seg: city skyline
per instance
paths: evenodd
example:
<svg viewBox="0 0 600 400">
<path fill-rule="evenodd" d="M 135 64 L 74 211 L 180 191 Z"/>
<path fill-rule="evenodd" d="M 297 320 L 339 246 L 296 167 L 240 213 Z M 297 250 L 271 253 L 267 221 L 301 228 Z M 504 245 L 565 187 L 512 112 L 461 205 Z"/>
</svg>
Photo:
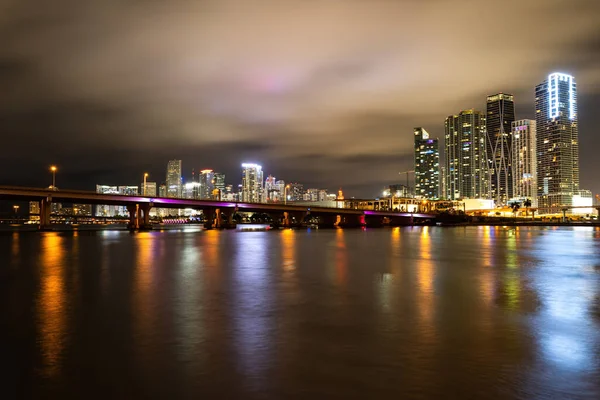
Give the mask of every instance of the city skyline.
<svg viewBox="0 0 600 400">
<path fill-rule="evenodd" d="M 242 160 L 257 160 L 266 170 L 312 187 L 341 186 L 349 196 L 371 197 L 385 185 L 404 182 L 397 172 L 412 169 L 412 128 L 426 126 L 431 136 L 442 138 L 444 117 L 465 109 L 485 110 L 485 97 L 500 92 L 514 94 L 517 119 L 534 119 L 534 86 L 555 70 L 576 76 L 579 91 L 581 187 L 600 192 L 593 173 L 600 165 L 594 153 L 600 141 L 593 115 L 600 104 L 600 78 L 593 1 L 577 1 L 566 7 L 561 2 L 505 2 L 501 11 L 511 15 L 535 15 L 543 22 L 533 30 L 511 30 L 494 49 L 484 44 L 487 18 L 474 18 L 471 25 L 449 29 L 450 22 L 462 12 L 451 4 L 412 1 L 372 3 L 354 1 L 336 4 L 297 5 L 291 18 L 288 1 L 262 1 L 251 9 L 227 7 L 227 0 L 212 5 L 211 21 L 204 21 L 199 6 L 184 1 L 171 8 L 189 12 L 173 13 L 157 4 L 121 8 L 110 0 L 86 8 L 76 3 L 62 8 L 59 0 L 51 5 L 41 5 L 34 15 L 27 5 L 16 2 L 0 22 L 7 44 L 0 49 L 0 80 L 7 93 L 0 101 L 0 114 L 11 151 L 0 160 L 0 179 L 7 184 L 45 185 L 47 165 L 56 163 L 60 168 L 59 183 L 72 188 L 89 188 L 89 182 L 139 182 L 139 174 L 163 175 L 163 161 L 174 158 L 182 159 L 185 165 L 212 168 L 233 177 Z M 455 62 L 465 54 L 449 49 L 468 39 L 476 51 L 468 66 Z M 505 60 L 517 60 L 518 69 L 488 62 L 501 51 Z M 158 26 L 171 34 L 141 44 L 135 40 L 151 37 Z M 477 14 L 498 13 L 494 6 L 477 2 Z M 141 13 L 157 23 L 151 27 L 137 17 Z M 313 20 L 309 29 L 298 21 Z M 570 20 L 568 31 L 559 21 Z M 425 23 L 429 30 L 417 29 Z M 221 29 L 236 25 L 236 30 Z"/>
</svg>

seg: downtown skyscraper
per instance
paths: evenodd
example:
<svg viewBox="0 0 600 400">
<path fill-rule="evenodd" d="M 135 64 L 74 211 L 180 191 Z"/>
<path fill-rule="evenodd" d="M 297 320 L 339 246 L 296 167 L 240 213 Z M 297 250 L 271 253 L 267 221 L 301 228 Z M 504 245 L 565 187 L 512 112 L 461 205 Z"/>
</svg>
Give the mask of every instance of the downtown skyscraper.
<svg viewBox="0 0 600 400">
<path fill-rule="evenodd" d="M 182 197 L 182 160 L 170 160 L 167 165 L 166 178 L 166 183 L 167 197 L 178 198 Z"/>
<path fill-rule="evenodd" d="M 511 126 L 515 119 L 514 106 L 514 96 L 509 94 L 499 93 L 487 97 L 486 114 L 486 126 L 487 130 L 486 147 L 489 165 L 488 165 L 490 177 L 490 196 L 495 200 L 498 205 L 503 204 L 507 204 L 508 200 L 513 197 L 512 162 L 512 147 Z"/>
<path fill-rule="evenodd" d="M 429 137 L 429 133 L 422 127 L 414 128 L 414 150 L 415 172 L 415 195 L 422 198 L 431 199 L 436 199 L 440 197 L 439 179 L 440 175 L 439 156 L 439 139 L 434 139 Z"/>
<path fill-rule="evenodd" d="M 513 200 L 522 201 L 529 199 L 534 207 L 537 207 L 537 165 L 536 142 L 536 124 L 535 120 L 522 119 L 522 120 L 513 121 L 511 129 L 512 152 Z"/>
<path fill-rule="evenodd" d="M 577 90 L 575 80 L 573 76 L 561 73 L 551 73 L 544 82 L 536 86 L 535 91 L 536 125 L 537 159 L 537 183 L 538 207 L 558 207 L 562 205 L 572 205 L 573 197 L 579 190 L 579 158 L 577 102 Z"/>
<path fill-rule="evenodd" d="M 214 186 L 214 173 L 212 169 L 205 169 L 201 170 L 198 176 L 199 184 L 199 199 L 211 199 L 213 194 Z"/>
<path fill-rule="evenodd" d="M 448 199 L 455 200 L 465 198 L 489 198 L 489 181 L 488 160 L 486 146 L 486 116 L 482 112 L 471 109 L 460 112 L 458 115 L 452 115 L 446 118 L 445 125 L 445 142 L 446 158 L 445 162 L 446 172 L 446 195 Z"/>
<path fill-rule="evenodd" d="M 263 201 L 263 175 L 262 166 L 251 163 L 244 163 L 242 166 L 242 177 L 241 200 L 244 202 L 259 203 Z"/>
</svg>

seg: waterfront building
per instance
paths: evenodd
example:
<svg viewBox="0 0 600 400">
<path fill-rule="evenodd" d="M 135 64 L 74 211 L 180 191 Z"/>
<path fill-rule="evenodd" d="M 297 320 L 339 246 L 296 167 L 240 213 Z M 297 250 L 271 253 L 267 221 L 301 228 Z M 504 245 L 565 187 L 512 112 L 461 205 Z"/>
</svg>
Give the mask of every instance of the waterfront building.
<svg viewBox="0 0 600 400">
<path fill-rule="evenodd" d="M 188 182 L 183 185 L 182 196 L 183 197 L 187 199 L 200 199 L 200 191 L 201 193 L 200 183 L 196 181 L 191 181 L 193 182 Z"/>
<path fill-rule="evenodd" d="M 134 196 L 138 195 L 138 190 L 139 190 L 138 186 L 119 186 L 118 189 L 119 194 L 124 195 L 130 196 Z"/>
<path fill-rule="evenodd" d="M 512 124 L 515 120 L 514 105 L 514 96 L 510 94 L 498 93 L 487 97 L 487 103 L 486 128 L 487 134 L 486 147 L 488 159 L 488 166 L 490 178 L 490 197 L 495 200 L 497 205 L 505 205 L 509 199 L 513 197 L 512 160 L 512 143 L 511 130 Z"/>
<path fill-rule="evenodd" d="M 242 192 L 241 201 L 246 202 L 259 203 L 263 201 L 263 175 L 262 166 L 252 163 L 242 163 L 242 183 L 241 194 Z"/>
<path fill-rule="evenodd" d="M 283 200 L 283 191 L 281 191 L 281 186 L 278 182 L 280 183 L 284 181 L 277 181 L 275 177 L 270 175 L 266 178 L 265 182 L 264 195 L 264 199 L 268 202 L 278 202 Z"/>
<path fill-rule="evenodd" d="M 215 189 L 218 189 L 221 197 L 224 195 L 225 191 L 225 175 L 226 174 L 222 173 L 215 172 L 213 176 L 213 185 Z"/>
<path fill-rule="evenodd" d="M 319 201 L 319 194 L 320 190 L 316 188 L 308 188 L 303 196 L 305 201 L 315 202 Z"/>
<path fill-rule="evenodd" d="M 166 189 L 167 187 L 166 197 L 177 198 L 182 198 L 182 160 L 170 160 L 167 165 L 166 180 Z"/>
<path fill-rule="evenodd" d="M 39 215 L 40 213 L 40 202 L 38 201 L 30 201 L 29 204 L 29 214 L 32 215 Z"/>
<path fill-rule="evenodd" d="M 157 183 L 155 182 L 146 182 L 144 187 L 144 185 L 143 181 L 140 185 L 141 192 L 140 194 L 144 196 L 153 197 L 157 196 Z"/>
<path fill-rule="evenodd" d="M 537 159 L 537 180 L 538 206 L 549 210 L 558 211 L 562 205 L 572 205 L 573 197 L 579 189 L 579 165 L 577 95 L 577 89 L 574 77 L 563 73 L 552 73 L 540 84 L 536 86 L 535 91 Z"/>
<path fill-rule="evenodd" d="M 488 158 L 485 144 L 486 120 L 485 113 L 470 109 L 462 111 L 457 115 L 452 115 L 446 118 L 445 122 L 446 176 L 446 183 L 447 199 L 456 200 L 464 198 L 489 198 Z"/>
<path fill-rule="evenodd" d="M 441 166 L 440 171 L 440 197 L 444 199 L 448 198 L 447 197 L 446 183 L 447 181 L 446 166 Z"/>
<path fill-rule="evenodd" d="M 430 138 L 429 134 L 423 127 L 416 127 L 414 131 L 415 192 L 415 196 L 428 199 L 436 199 L 440 197 L 439 190 L 439 139 Z"/>
<path fill-rule="evenodd" d="M 324 202 L 328 200 L 328 195 L 329 197 L 328 191 L 325 189 L 320 189 L 318 193 L 318 201 L 320 202 Z"/>
<path fill-rule="evenodd" d="M 385 186 L 382 192 L 382 197 L 385 198 L 393 197 L 400 198 L 407 198 L 412 197 L 410 187 L 402 184 L 391 185 Z"/>
<path fill-rule="evenodd" d="M 212 193 L 214 189 L 214 173 L 212 169 L 205 169 L 201 170 L 198 176 L 200 186 L 199 187 L 200 192 L 199 193 L 199 199 L 212 199 Z"/>
<path fill-rule="evenodd" d="M 304 190 L 303 184 L 302 184 L 295 182 L 287 185 L 287 201 L 301 201 L 303 200 Z"/>
<path fill-rule="evenodd" d="M 513 195 L 512 200 L 521 202 L 527 199 L 531 201 L 533 207 L 537 207 L 537 165 L 536 142 L 536 124 L 535 120 L 525 119 L 514 121 L 511 128 L 512 156 Z"/>
<path fill-rule="evenodd" d="M 93 210 L 92 205 L 88 204 L 73 204 L 72 213 L 75 216 L 92 216 L 93 212 Z"/>
<path fill-rule="evenodd" d="M 97 205 L 96 208 L 95 215 L 101 217 L 114 217 L 118 215 L 118 212 L 122 207 L 111 205 Z M 103 194 L 120 194 L 118 186 L 104 185 L 96 185 L 96 192 Z"/>
</svg>

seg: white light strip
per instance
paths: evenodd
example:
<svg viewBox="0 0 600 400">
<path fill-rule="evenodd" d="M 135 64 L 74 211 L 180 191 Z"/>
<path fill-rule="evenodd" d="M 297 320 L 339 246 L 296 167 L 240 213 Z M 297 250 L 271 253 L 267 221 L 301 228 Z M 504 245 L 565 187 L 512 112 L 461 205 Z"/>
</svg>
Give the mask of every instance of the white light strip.
<svg viewBox="0 0 600 400">
<path fill-rule="evenodd" d="M 562 73 L 553 73 L 548 76 L 548 88 L 547 88 L 549 99 L 549 118 L 556 118 L 559 114 L 559 81 L 567 81 L 568 85 L 569 99 L 569 119 L 573 120 L 575 117 L 574 78 L 570 75 Z"/>
</svg>

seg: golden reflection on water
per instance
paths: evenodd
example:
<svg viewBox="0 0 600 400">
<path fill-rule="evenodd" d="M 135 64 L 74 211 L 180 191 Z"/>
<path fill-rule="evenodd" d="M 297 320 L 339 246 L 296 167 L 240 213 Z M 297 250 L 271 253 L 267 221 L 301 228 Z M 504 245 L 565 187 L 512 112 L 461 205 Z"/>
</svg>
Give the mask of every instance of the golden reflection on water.
<svg viewBox="0 0 600 400">
<path fill-rule="evenodd" d="M 45 233 L 41 239 L 40 265 L 41 269 L 41 287 L 37 305 L 37 310 L 40 326 L 40 336 L 44 369 L 44 373 L 50 376 L 56 375 L 60 368 L 60 362 L 65 345 L 66 315 L 66 295 L 64 278 L 65 272 L 64 268 L 65 264 L 64 238 L 55 233 Z"/>
<path fill-rule="evenodd" d="M 421 231 L 419 242 L 418 280 L 418 284 L 420 293 L 418 304 L 419 312 L 422 322 L 430 324 L 432 320 L 434 295 L 433 286 L 434 273 L 431 252 L 431 239 L 428 225 L 424 226 Z"/>
<path fill-rule="evenodd" d="M 335 260 L 336 282 L 340 285 L 345 285 L 347 278 L 347 252 L 345 238 L 343 229 L 336 229 L 336 245 Z"/>
<path fill-rule="evenodd" d="M 155 241 L 150 232 L 140 232 L 136 234 L 135 241 L 137 246 L 135 271 L 134 280 L 134 298 L 136 309 L 135 314 L 138 321 L 139 334 L 147 334 L 152 325 L 152 299 L 151 299 L 153 280 L 153 256 Z"/>
<path fill-rule="evenodd" d="M 295 232 L 291 229 L 286 229 L 280 232 L 281 241 L 282 249 L 282 267 L 285 272 L 291 272 L 295 271 L 296 267 L 295 263 L 296 255 L 295 247 L 296 245 L 295 240 L 296 242 Z"/>
<path fill-rule="evenodd" d="M 10 263 L 13 267 L 17 265 L 19 260 L 20 252 L 20 243 L 19 239 L 20 237 L 19 233 L 15 231 L 12 235 L 11 242 L 11 254 Z"/>
<path fill-rule="evenodd" d="M 203 266 L 203 272 L 206 280 L 210 282 L 207 286 L 212 287 L 219 287 L 219 282 L 221 270 L 220 266 L 222 261 L 220 257 L 219 249 L 220 245 L 221 232 L 217 230 L 207 230 L 203 232 L 202 254 Z"/>
<path fill-rule="evenodd" d="M 492 233 L 495 237 L 495 227 L 484 226 L 479 228 L 482 230 L 481 251 L 480 250 L 481 261 L 483 268 L 479 275 L 480 277 L 480 292 L 483 302 L 487 305 L 491 305 L 493 300 L 494 292 L 493 259 L 493 252 Z"/>
<path fill-rule="evenodd" d="M 506 263 L 505 286 L 504 291 L 507 298 L 507 307 L 511 309 L 515 309 L 519 306 L 521 289 L 520 286 L 520 274 L 517 270 L 519 266 L 518 264 L 517 247 L 516 245 L 517 237 L 514 232 L 509 232 L 506 241 Z"/>
</svg>

